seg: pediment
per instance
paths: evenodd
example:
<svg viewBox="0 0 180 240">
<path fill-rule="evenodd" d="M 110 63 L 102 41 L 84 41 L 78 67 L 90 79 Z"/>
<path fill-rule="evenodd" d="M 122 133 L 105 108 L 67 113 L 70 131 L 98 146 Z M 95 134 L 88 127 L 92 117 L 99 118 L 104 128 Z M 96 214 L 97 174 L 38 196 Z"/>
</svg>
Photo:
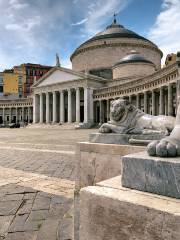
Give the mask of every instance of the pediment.
<svg viewBox="0 0 180 240">
<path fill-rule="evenodd" d="M 82 79 L 82 77 L 77 75 L 77 74 L 71 73 L 71 70 L 68 71 L 68 72 L 62 69 L 58 68 L 55 68 L 51 70 L 45 75 L 36 83 L 35 82 L 34 87 L 42 87 L 46 86 L 60 83 L 65 82 L 71 81 L 73 80 Z"/>
</svg>

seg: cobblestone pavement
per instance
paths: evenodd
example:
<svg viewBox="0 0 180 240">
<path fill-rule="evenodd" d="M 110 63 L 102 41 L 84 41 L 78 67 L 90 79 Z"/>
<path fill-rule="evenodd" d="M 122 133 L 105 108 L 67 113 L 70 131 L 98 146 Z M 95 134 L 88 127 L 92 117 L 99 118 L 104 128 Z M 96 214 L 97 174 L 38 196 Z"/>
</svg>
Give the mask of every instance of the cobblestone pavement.
<svg viewBox="0 0 180 240">
<path fill-rule="evenodd" d="M 68 240 L 72 239 L 72 224 L 73 202 L 73 196 L 75 172 L 75 143 L 81 141 L 87 141 L 89 133 L 95 130 L 73 130 L 30 128 L 23 128 L 21 129 L 0 129 L 0 239 L 11 240 Z"/>
</svg>

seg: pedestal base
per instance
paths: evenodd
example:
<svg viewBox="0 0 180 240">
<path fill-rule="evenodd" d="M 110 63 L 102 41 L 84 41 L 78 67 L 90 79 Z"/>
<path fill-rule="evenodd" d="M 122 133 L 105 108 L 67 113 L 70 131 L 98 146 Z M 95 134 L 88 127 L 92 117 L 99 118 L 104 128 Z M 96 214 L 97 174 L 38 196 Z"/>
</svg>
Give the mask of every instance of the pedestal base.
<svg viewBox="0 0 180 240">
<path fill-rule="evenodd" d="M 122 162 L 122 186 L 135 189 L 142 191 L 149 192 L 162 195 L 176 198 L 180 199 L 180 157 L 168 158 L 153 157 L 148 155 L 146 152 L 137 153 L 128 155 L 123 157 Z"/>
<path fill-rule="evenodd" d="M 112 144 L 118 144 L 125 145 L 129 144 L 142 145 L 146 145 L 152 141 L 153 140 L 159 140 L 163 138 L 165 136 L 161 134 L 149 134 L 145 135 L 139 134 L 125 134 L 107 133 L 93 133 L 89 135 L 89 141 L 93 143 L 97 143 Z"/>
<path fill-rule="evenodd" d="M 142 192 L 121 187 L 120 182 L 120 176 L 97 184 L 97 186 L 87 187 L 81 190 L 81 203 L 80 207 L 81 211 L 80 224 L 81 224 L 80 231 L 80 240 L 118 240 L 122 239 L 135 240 L 180 240 L 180 200 L 175 199 Z"/>
</svg>

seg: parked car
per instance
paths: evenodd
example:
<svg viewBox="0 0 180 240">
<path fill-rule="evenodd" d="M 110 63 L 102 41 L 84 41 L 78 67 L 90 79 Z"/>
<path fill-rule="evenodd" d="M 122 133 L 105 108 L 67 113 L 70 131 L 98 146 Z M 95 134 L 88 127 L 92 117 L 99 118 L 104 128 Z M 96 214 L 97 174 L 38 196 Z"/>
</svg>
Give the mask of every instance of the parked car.
<svg viewBox="0 0 180 240">
<path fill-rule="evenodd" d="M 18 123 L 11 123 L 10 125 L 9 123 L 9 128 L 20 128 L 20 124 Z"/>
</svg>

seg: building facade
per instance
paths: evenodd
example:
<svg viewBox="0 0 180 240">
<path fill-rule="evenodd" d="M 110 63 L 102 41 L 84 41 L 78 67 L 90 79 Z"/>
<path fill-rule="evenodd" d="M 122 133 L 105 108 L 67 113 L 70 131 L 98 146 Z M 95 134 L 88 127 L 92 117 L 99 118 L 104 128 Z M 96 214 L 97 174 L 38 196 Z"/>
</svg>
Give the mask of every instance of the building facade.
<svg viewBox="0 0 180 240">
<path fill-rule="evenodd" d="M 166 115 L 175 116 L 177 107 L 177 94 L 178 80 L 180 80 L 180 54 L 178 53 L 176 58 L 168 56 L 165 67 L 161 68 L 161 59 L 163 54 L 159 48 L 153 43 L 147 39 L 125 28 L 117 23 L 115 18 L 113 23 L 104 30 L 93 37 L 78 47 L 71 56 L 72 66 L 72 70 L 66 68 L 60 67 L 59 60 L 56 67 L 50 70 L 32 85 L 32 92 L 33 122 L 42 124 L 73 123 L 78 123 L 82 127 L 91 127 L 94 123 L 101 124 L 109 120 L 111 101 L 121 97 L 129 99 L 130 102 L 146 113 L 154 115 Z"/>
</svg>

